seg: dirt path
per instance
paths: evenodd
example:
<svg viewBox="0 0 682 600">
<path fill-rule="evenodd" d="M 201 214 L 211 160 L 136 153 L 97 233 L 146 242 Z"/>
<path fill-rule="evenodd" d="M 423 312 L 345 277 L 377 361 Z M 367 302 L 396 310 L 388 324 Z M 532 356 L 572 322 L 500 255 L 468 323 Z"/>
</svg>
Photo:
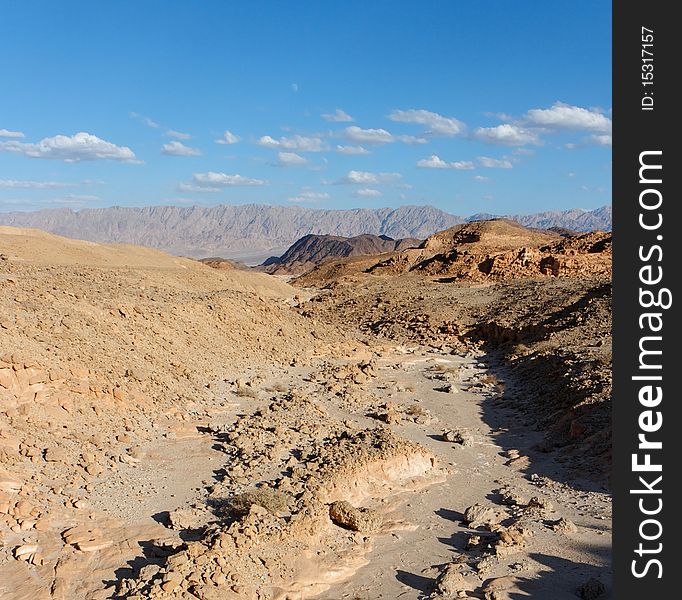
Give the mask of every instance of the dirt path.
<svg viewBox="0 0 682 600">
<path fill-rule="evenodd" d="M 400 488 L 379 496 L 366 496 L 362 505 L 381 514 L 384 522 L 398 524 L 363 539 L 356 552 L 342 553 L 325 563 L 326 572 L 299 581 L 296 593 L 280 596 L 289 600 L 314 597 L 323 600 L 359 600 L 440 598 L 455 597 L 444 573 L 457 569 L 457 585 L 470 589 L 473 597 L 507 600 L 529 597 L 552 600 L 575 600 L 577 589 L 591 579 L 609 582 L 610 524 L 610 498 L 604 493 L 578 490 L 562 483 L 562 468 L 554 456 L 533 451 L 541 435 L 528 430 L 519 416 L 507 411 L 499 400 L 504 383 L 491 374 L 500 371 L 482 354 L 457 355 L 419 347 L 394 347 L 375 352 L 371 375 L 355 380 L 345 378 L 345 393 L 334 393 L 334 368 L 346 369 L 354 363 L 324 356 L 317 366 L 263 370 L 253 391 L 219 407 L 206 406 L 196 419 L 178 423 L 177 429 L 140 449 L 137 460 L 120 465 L 118 472 L 90 495 L 93 508 L 124 523 L 128 530 L 149 530 L 156 539 L 201 539 L 201 528 L 217 519 L 209 508 L 214 487 L 224 496 L 277 475 L 278 467 L 265 461 L 262 472 L 255 470 L 237 486 L 223 482 L 224 473 L 239 467 L 239 460 L 227 458 L 216 430 L 228 430 L 241 414 L 247 428 L 252 414 L 263 414 L 277 390 L 294 390 L 320 409 L 319 423 L 343 422 L 358 430 L 371 430 L 383 424 L 400 438 L 420 445 L 437 458 L 437 472 L 427 486 Z M 162 556 L 139 556 L 127 562 L 134 568 L 102 564 L 103 571 L 127 580 L 142 566 L 163 565 Z M 466 510 L 476 504 L 497 514 L 487 523 L 467 525 Z M 521 539 L 495 548 L 501 529 L 522 532 Z M 485 596 L 485 585 L 494 580 L 501 589 Z"/>
<path fill-rule="evenodd" d="M 373 382 L 371 392 L 386 396 L 386 382 L 393 382 L 390 387 L 414 391 L 393 393 L 389 399 L 398 406 L 412 404 L 416 401 L 434 417 L 421 424 L 404 420 L 390 427 L 401 436 L 419 443 L 434 453 L 448 472 L 445 481 L 415 493 L 402 494 L 399 514 L 417 528 L 378 537 L 368 558 L 370 562 L 345 583 L 335 586 L 320 596 L 321 600 L 394 598 L 415 599 L 431 593 L 442 566 L 472 554 L 465 550 L 466 541 L 473 533 L 463 522 L 466 508 L 477 503 L 500 507 L 497 490 L 504 486 L 528 500 L 534 496 L 551 501 L 554 506 L 543 519 L 531 525 L 532 535 L 522 550 L 490 562 L 479 574 L 484 579 L 514 575 L 515 598 L 575 599 L 578 587 L 592 577 L 607 581 L 610 542 L 610 504 L 607 495 L 590 492 L 579 492 L 542 478 L 531 481 L 528 475 L 535 470 L 526 457 L 539 437 L 514 423 L 493 432 L 483 415 L 492 412 L 498 422 L 505 417 L 501 409 L 490 408 L 498 395 L 498 385 L 478 356 L 459 357 L 415 349 L 411 353 L 390 352 L 379 359 L 379 375 Z M 473 444 L 469 446 L 443 441 L 443 431 L 460 428 L 472 436 Z M 574 523 L 578 531 L 566 533 L 555 532 L 547 525 L 563 517 Z M 518 453 L 506 451 L 497 440 L 502 435 L 515 440 Z"/>
</svg>

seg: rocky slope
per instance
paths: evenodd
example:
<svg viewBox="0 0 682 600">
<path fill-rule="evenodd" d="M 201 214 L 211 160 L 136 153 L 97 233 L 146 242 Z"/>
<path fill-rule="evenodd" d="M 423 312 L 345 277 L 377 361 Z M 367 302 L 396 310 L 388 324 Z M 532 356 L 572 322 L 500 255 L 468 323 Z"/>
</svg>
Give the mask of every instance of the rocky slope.
<svg viewBox="0 0 682 600">
<path fill-rule="evenodd" d="M 410 272 L 457 281 L 499 281 L 514 278 L 600 276 L 611 276 L 611 233 L 595 232 L 563 236 L 553 231 L 528 229 L 515 222 L 504 219 L 496 219 L 458 225 L 430 236 L 420 246 L 379 257 L 363 257 L 355 260 L 341 259 L 324 263 L 298 278 L 297 283 L 303 286 L 318 286 L 339 281 L 344 278 L 351 278 L 363 272 L 375 275 L 397 275 Z"/>
<path fill-rule="evenodd" d="M 232 258 L 261 256 L 260 263 L 267 256 L 280 253 L 301 237 L 311 234 L 351 237 L 363 234 L 384 235 L 393 238 L 423 238 L 464 221 L 478 220 L 482 217 L 462 218 L 429 206 L 404 206 L 397 208 L 330 210 L 261 205 L 221 205 L 213 207 L 197 207 L 151 206 L 139 208 L 121 207 L 74 210 L 64 208 L 27 212 L 0 213 L 0 225 L 35 228 L 64 236 L 100 242 L 130 243 L 153 247 L 178 255 L 197 257 L 218 256 Z M 611 208 L 605 207 L 592 211 L 573 210 L 541 213 L 537 215 L 519 215 L 508 217 L 528 226 L 545 228 L 556 226 L 579 231 L 611 230 Z"/>
<path fill-rule="evenodd" d="M 300 274 L 330 259 L 352 256 L 375 255 L 396 251 L 419 246 L 422 241 L 415 238 L 411 238 L 395 240 L 387 236 L 377 236 L 365 234 L 349 238 L 327 235 L 314 235 L 310 234 L 296 241 L 282 256 L 268 258 L 260 267 L 268 273 L 295 274 Z"/>
<path fill-rule="evenodd" d="M 217 268 L 145 248 L 74 241 L 33 230 L 0 227 L 0 597 L 10 600 L 103 600 L 107 598 L 208 600 L 365 599 L 538 598 L 608 598 L 610 509 L 604 474 L 608 470 L 610 379 L 610 282 L 608 277 L 544 277 L 472 282 L 415 271 L 344 276 L 319 290 L 296 289 L 277 278 L 217 261 Z M 435 235 L 428 245 L 436 254 L 475 231 L 488 251 L 510 252 L 527 234 L 476 226 Z M 585 245 L 581 240 L 548 236 L 566 255 Z M 594 255 L 607 251 L 607 242 L 590 239 Z M 546 233 L 531 232 L 534 242 L 544 245 Z"/>
</svg>

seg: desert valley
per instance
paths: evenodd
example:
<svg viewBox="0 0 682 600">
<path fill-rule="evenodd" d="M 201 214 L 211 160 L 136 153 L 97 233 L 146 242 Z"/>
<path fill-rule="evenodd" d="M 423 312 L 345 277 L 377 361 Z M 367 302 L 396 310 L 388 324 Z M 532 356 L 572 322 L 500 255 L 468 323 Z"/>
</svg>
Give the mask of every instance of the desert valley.
<svg viewBox="0 0 682 600">
<path fill-rule="evenodd" d="M 458 224 L 421 238 L 306 236 L 280 257 L 253 269 L 218 257 L 204 262 L 138 246 L 74 240 L 28 228 L 0 226 L 0 596 L 9 600 L 126 598 L 339 600 L 480 598 L 488 600 L 610 598 L 611 233 L 529 228 L 500 218 Z"/>
</svg>

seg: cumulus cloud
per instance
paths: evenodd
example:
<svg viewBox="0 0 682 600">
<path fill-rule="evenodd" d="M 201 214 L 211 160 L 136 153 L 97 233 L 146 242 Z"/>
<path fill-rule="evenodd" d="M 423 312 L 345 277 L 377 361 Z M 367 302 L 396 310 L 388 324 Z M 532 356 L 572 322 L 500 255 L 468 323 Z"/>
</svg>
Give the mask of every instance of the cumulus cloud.
<svg viewBox="0 0 682 600">
<path fill-rule="evenodd" d="M 241 139 L 239 137 L 228 130 L 226 130 L 221 138 L 215 140 L 215 143 L 225 145 L 230 145 L 238 143 Z"/>
<path fill-rule="evenodd" d="M 349 126 L 344 131 L 345 137 L 350 140 L 358 143 L 375 144 L 383 144 L 395 142 L 395 138 L 391 133 L 384 129 L 363 129 L 357 126 Z"/>
<path fill-rule="evenodd" d="M 278 140 L 270 136 L 262 136 L 257 142 L 257 144 L 268 148 L 289 150 L 303 152 L 321 152 L 327 149 L 323 140 L 319 137 L 309 137 L 296 135 L 291 137 L 282 137 Z"/>
<path fill-rule="evenodd" d="M 336 152 L 341 154 L 348 155 L 365 155 L 370 154 L 369 150 L 368 150 L 362 146 L 352 146 L 336 145 Z"/>
<path fill-rule="evenodd" d="M 165 132 L 166 137 L 171 137 L 182 140 L 187 140 L 191 138 L 192 137 L 190 134 L 181 132 L 174 130 L 170 130 L 170 129 Z"/>
<path fill-rule="evenodd" d="M 579 130 L 597 133 L 607 133 L 611 131 L 612 120 L 596 109 L 588 109 L 559 102 L 556 102 L 552 107 L 545 109 L 530 109 L 524 117 L 524 121 L 533 125 L 554 130 Z"/>
<path fill-rule="evenodd" d="M 132 118 L 137 120 L 142 123 L 151 128 L 158 128 L 161 126 L 156 122 L 148 117 L 135 112 L 132 112 L 128 114 Z"/>
<path fill-rule="evenodd" d="M 445 161 L 435 154 L 433 154 L 426 159 L 422 159 L 417 162 L 417 166 L 420 168 L 443 169 L 470 170 L 475 168 L 474 162 L 468 161 L 463 161 L 447 162 Z"/>
<path fill-rule="evenodd" d="M 362 188 L 353 192 L 355 196 L 364 197 L 378 197 L 382 195 L 382 192 L 376 189 L 370 188 Z"/>
<path fill-rule="evenodd" d="M 25 136 L 23 132 L 7 130 L 8 129 L 0 129 L 0 137 L 9 138 L 18 138 L 16 139 L 24 138 Z"/>
<path fill-rule="evenodd" d="M 201 151 L 195 148 L 187 146 L 182 143 L 177 141 L 173 141 L 165 144 L 162 147 L 162 154 L 170 156 L 181 156 L 185 157 L 192 156 L 201 156 Z"/>
<path fill-rule="evenodd" d="M 329 114 L 329 113 L 322 114 L 321 116 L 324 120 L 332 122 L 350 122 L 354 121 L 353 117 L 352 117 L 344 111 L 337 108 L 334 113 Z"/>
<path fill-rule="evenodd" d="M 324 192 L 317 192 L 306 190 L 296 196 L 287 198 L 290 203 L 314 203 L 322 201 L 329 199 L 330 195 Z"/>
<path fill-rule="evenodd" d="M 402 142 L 408 144 L 420 144 L 427 143 L 427 139 L 406 135 L 394 135 L 388 131 L 382 128 L 374 129 L 364 129 L 357 126 L 351 126 L 344 129 L 343 133 L 346 138 L 351 141 L 359 144 L 380 145 L 389 143 Z"/>
<path fill-rule="evenodd" d="M 300 155 L 293 152 L 278 152 L 278 165 L 283 167 L 298 166 L 303 166 L 308 164 L 308 160 Z"/>
<path fill-rule="evenodd" d="M 16 153 L 35 158 L 63 160 L 67 162 L 75 162 L 91 160 L 114 160 L 132 163 L 140 163 L 131 149 L 124 146 L 118 146 L 110 142 L 101 139 L 94 135 L 84 132 L 79 132 L 72 136 L 60 135 L 43 139 L 36 143 L 26 143 L 13 140 L 0 142 L 0 151 Z"/>
<path fill-rule="evenodd" d="M 337 183 L 347 184 L 372 185 L 392 183 L 401 179 L 402 175 L 398 173 L 386 172 L 376 173 L 352 170 Z"/>
<path fill-rule="evenodd" d="M 228 174 L 210 171 L 206 173 L 194 173 L 191 183 L 181 183 L 178 187 L 179 191 L 190 192 L 217 192 L 226 187 L 239 186 L 257 186 L 264 185 L 266 181 L 258 179 L 250 178 L 237 174 Z"/>
<path fill-rule="evenodd" d="M 395 110 L 388 115 L 389 119 L 396 122 L 411 123 L 423 125 L 427 128 L 427 133 L 434 135 L 453 136 L 464 132 L 465 128 L 465 124 L 457 119 L 452 117 L 446 117 L 437 113 L 421 109 L 410 109 L 408 110 Z"/>
<path fill-rule="evenodd" d="M 78 187 L 78 183 L 59 182 L 49 181 L 14 180 L 8 179 L 0 179 L 0 188 L 7 189 L 54 189 L 74 187 Z"/>
<path fill-rule="evenodd" d="M 474 180 L 478 182 L 485 182 L 489 180 L 489 178 L 485 176 L 479 175 L 477 175 L 473 177 Z"/>
<path fill-rule="evenodd" d="M 408 144 L 417 144 L 419 145 L 428 143 L 428 140 L 422 137 L 413 136 L 409 135 L 399 135 L 401 136 L 396 136 L 396 140 L 403 143 Z"/>
<path fill-rule="evenodd" d="M 482 127 L 476 129 L 473 134 L 473 138 L 484 143 L 505 145 L 512 146 L 521 146 L 529 144 L 538 144 L 540 141 L 537 133 L 527 129 L 522 128 L 516 125 L 508 124 L 504 124 L 493 127 L 484 128 Z"/>
<path fill-rule="evenodd" d="M 588 138 L 588 142 L 599 145 L 606 146 L 612 146 L 612 134 L 608 133 L 609 134 L 593 134 Z"/>
<path fill-rule="evenodd" d="M 495 159 L 490 157 L 482 156 L 477 158 L 481 166 L 487 168 L 496 168 L 509 169 L 513 168 L 513 164 L 507 159 Z"/>
</svg>

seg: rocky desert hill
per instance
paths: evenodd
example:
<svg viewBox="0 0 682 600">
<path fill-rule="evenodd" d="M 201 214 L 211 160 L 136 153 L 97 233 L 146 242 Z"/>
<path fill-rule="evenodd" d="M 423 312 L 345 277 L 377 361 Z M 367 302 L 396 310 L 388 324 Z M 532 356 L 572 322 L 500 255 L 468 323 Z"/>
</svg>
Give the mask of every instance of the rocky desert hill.
<svg viewBox="0 0 682 600">
<path fill-rule="evenodd" d="M 395 240 L 387 236 L 377 236 L 365 234 L 350 238 L 327 235 L 311 235 L 303 237 L 290 246 L 284 254 L 278 257 L 272 257 L 263 262 L 260 266 L 264 271 L 274 274 L 300 274 L 330 259 L 353 256 L 377 255 L 419 246 L 422 241 L 415 238 L 410 238 Z"/>
<path fill-rule="evenodd" d="M 178 255 L 194 257 L 220 256 L 228 258 L 261 258 L 250 263 L 260 262 L 266 257 L 284 252 L 290 245 L 305 235 L 316 234 L 350 237 L 365 234 L 389 236 L 394 239 L 407 238 L 423 239 L 436 232 L 466 221 L 480 220 L 480 216 L 466 218 L 450 214 L 430 206 L 403 206 L 396 208 L 334 210 L 253 204 L 249 205 L 222 205 L 211 207 L 150 206 L 141 208 L 117 207 L 74 210 L 63 208 L 26 212 L 0 213 L 0 225 L 35 228 L 63 236 L 105 243 L 127 243 L 148 246 Z M 507 217 L 527 226 L 547 228 L 557 226 L 580 231 L 611 230 L 611 210 L 609 206 L 591 211 L 577 209 Z"/>
<path fill-rule="evenodd" d="M 466 247 L 477 255 L 512 256 L 524 247 L 582 261 L 583 255 L 608 256 L 611 240 L 601 232 L 566 238 L 497 221 L 446 230 L 423 243 L 424 260 L 445 256 L 435 269 L 367 269 L 388 256 L 334 258 L 329 264 L 348 265 L 302 287 L 219 260 L 203 263 L 146 248 L 72 240 L 34 230 L 0 227 L 0 597 L 10 600 L 133 599 L 221 600 L 366 599 L 536 598 L 558 600 L 610 597 L 610 499 L 607 479 L 610 444 L 610 277 L 599 260 L 555 275 L 539 272 L 535 258 L 522 278 L 512 262 L 506 279 L 501 268 L 494 277 L 470 277 L 451 253 Z"/>
<path fill-rule="evenodd" d="M 611 234 L 606 232 L 594 232 L 570 235 L 548 230 L 529 229 L 507 219 L 494 219 L 457 225 L 432 235 L 417 247 L 391 253 L 377 257 L 359 257 L 354 260 L 338 260 L 325 262 L 299 277 L 297 283 L 303 286 L 319 286 L 364 272 L 376 275 L 397 275 L 410 272 L 449 278 L 453 281 L 490 281 L 520 278 L 581 276 L 581 274 L 611 276 Z"/>
</svg>

